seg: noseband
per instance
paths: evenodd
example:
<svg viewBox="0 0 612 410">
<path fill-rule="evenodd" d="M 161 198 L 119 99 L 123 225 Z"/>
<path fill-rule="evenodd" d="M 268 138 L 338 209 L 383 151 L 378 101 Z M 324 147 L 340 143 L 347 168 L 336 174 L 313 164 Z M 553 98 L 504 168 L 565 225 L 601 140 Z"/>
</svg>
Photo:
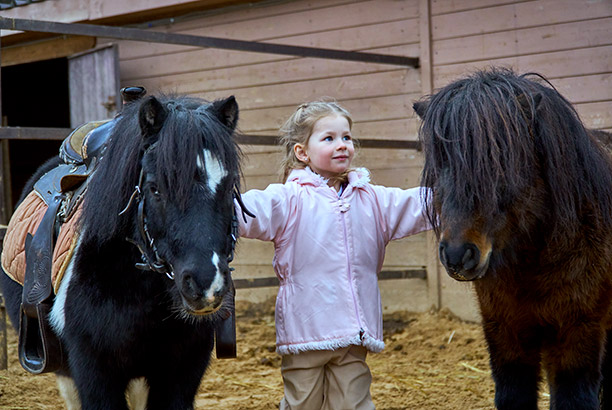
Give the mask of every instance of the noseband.
<svg viewBox="0 0 612 410">
<path fill-rule="evenodd" d="M 147 224 L 147 218 L 145 212 L 145 198 L 141 191 L 141 187 L 144 181 L 144 171 L 141 167 L 139 181 L 126 206 L 118 215 L 125 214 L 135 200 L 138 204 L 137 215 L 140 237 L 140 241 L 127 237 L 126 240 L 136 246 L 140 252 L 142 262 L 136 263 L 135 267 L 141 270 L 148 270 L 160 273 L 164 273 L 169 279 L 174 280 L 174 275 L 173 266 L 160 257 L 155 243 L 155 239 L 150 234 Z M 235 245 L 237 240 L 239 225 L 235 206 L 232 200 L 232 219 L 228 231 L 227 263 L 230 263 L 234 257 Z M 235 185 L 233 191 L 233 198 L 239 203 L 243 218 L 246 223 L 246 216 L 255 217 L 243 204 L 240 193 Z M 156 144 L 152 144 L 145 152 L 153 149 Z"/>
</svg>

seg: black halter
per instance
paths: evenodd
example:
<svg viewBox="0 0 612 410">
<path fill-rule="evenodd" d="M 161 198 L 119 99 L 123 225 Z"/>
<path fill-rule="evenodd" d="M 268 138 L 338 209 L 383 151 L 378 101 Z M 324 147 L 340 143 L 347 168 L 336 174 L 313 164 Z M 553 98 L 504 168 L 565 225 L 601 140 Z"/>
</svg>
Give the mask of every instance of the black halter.
<svg viewBox="0 0 612 410">
<path fill-rule="evenodd" d="M 144 179 L 144 171 L 141 167 L 138 185 L 136 185 L 127 205 L 120 213 L 120 215 L 128 211 L 134 199 L 138 204 L 138 209 L 137 214 L 140 237 L 140 241 L 126 237 L 126 240 L 136 246 L 140 250 L 142 262 L 135 264 L 136 268 L 143 270 L 149 270 L 160 273 L 164 273 L 169 279 L 174 280 L 174 275 L 173 266 L 160 257 L 155 244 L 155 240 L 149 233 L 145 211 L 145 198 L 141 191 Z M 227 262 L 230 263 L 234 257 L 235 246 L 237 241 L 239 226 L 235 204 L 232 201 L 232 207 L 233 213 L 231 222 L 228 229 L 229 243 L 227 251 Z M 246 221 L 246 215 L 255 218 L 255 216 L 247 209 L 242 201 L 240 193 L 236 187 L 234 187 L 233 196 L 240 206 L 243 219 Z M 155 143 L 146 150 L 153 149 Z"/>
</svg>

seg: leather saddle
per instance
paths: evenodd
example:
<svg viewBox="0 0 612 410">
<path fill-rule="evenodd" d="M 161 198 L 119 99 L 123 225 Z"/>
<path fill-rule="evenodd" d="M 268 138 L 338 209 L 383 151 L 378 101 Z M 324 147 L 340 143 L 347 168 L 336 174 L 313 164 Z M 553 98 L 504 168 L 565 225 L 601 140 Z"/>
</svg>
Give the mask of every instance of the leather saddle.
<svg viewBox="0 0 612 410">
<path fill-rule="evenodd" d="M 19 360 L 24 369 L 35 374 L 54 372 L 65 366 L 65 359 L 61 343 L 56 334 L 51 329 L 48 318 L 55 298 L 51 277 L 51 268 L 54 243 L 63 223 L 72 217 L 81 202 L 87 186 L 88 178 L 95 169 L 103 155 L 116 119 L 86 123 L 74 130 L 62 143 L 59 155 L 62 161 L 60 165 L 46 173 L 35 183 L 34 188 L 46 204 L 47 209 L 34 235 L 28 234 L 25 247 L 26 267 L 22 298 L 19 335 Z M 236 342 L 234 296 L 235 292 L 232 284 L 232 291 L 228 293 L 227 308 L 215 329 L 216 353 L 218 358 L 236 358 Z M 137 100 L 146 94 L 144 87 L 127 87 L 120 90 L 124 104 Z"/>
</svg>

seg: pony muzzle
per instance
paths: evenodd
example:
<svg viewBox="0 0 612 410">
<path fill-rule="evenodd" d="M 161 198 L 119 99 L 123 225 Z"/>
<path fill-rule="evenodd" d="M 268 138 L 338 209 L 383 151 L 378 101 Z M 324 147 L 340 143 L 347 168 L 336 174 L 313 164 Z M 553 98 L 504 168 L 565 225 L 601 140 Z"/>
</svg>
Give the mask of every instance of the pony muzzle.
<svg viewBox="0 0 612 410">
<path fill-rule="evenodd" d="M 217 311 L 221 308 L 225 294 L 228 292 L 229 288 L 225 279 L 226 276 L 221 271 L 217 270 L 211 280 L 200 280 L 196 273 L 191 271 L 184 271 L 179 275 L 180 279 L 179 288 L 184 308 L 189 314 L 196 315 L 206 315 L 211 314 Z"/>
<path fill-rule="evenodd" d="M 447 272 L 453 279 L 461 281 L 469 281 L 478 279 L 485 274 L 487 262 L 481 260 L 481 253 L 479 248 L 474 244 L 467 242 L 462 242 L 458 244 L 453 244 L 444 240 L 439 243 L 439 257 Z"/>
</svg>

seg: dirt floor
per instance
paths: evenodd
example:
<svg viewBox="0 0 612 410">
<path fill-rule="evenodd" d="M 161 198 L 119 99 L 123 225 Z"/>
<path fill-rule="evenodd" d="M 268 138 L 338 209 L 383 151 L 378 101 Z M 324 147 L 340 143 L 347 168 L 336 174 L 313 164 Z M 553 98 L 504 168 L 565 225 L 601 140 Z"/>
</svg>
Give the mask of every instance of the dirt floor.
<svg viewBox="0 0 612 410">
<path fill-rule="evenodd" d="M 480 327 L 476 324 L 462 322 L 446 312 L 416 313 L 401 312 L 385 316 L 384 324 L 386 348 L 382 353 L 369 355 L 367 359 L 373 375 L 372 396 L 378 410 L 421 409 L 468 409 L 473 410 L 493 408 L 494 389 L 489 370 L 487 353 Z M 196 409 L 263 410 L 277 408 L 282 395 L 282 381 L 279 368 L 280 358 L 275 352 L 275 337 L 272 300 L 270 303 L 257 304 L 239 303 L 237 309 L 238 359 L 214 359 L 203 380 L 195 405 Z M 9 370 L 0 371 L 0 410 L 37 409 L 64 409 L 53 375 L 30 375 L 19 366 L 16 353 L 17 343 L 15 333 L 9 334 Z M 548 395 L 542 392 L 540 409 L 548 408 Z"/>
</svg>

